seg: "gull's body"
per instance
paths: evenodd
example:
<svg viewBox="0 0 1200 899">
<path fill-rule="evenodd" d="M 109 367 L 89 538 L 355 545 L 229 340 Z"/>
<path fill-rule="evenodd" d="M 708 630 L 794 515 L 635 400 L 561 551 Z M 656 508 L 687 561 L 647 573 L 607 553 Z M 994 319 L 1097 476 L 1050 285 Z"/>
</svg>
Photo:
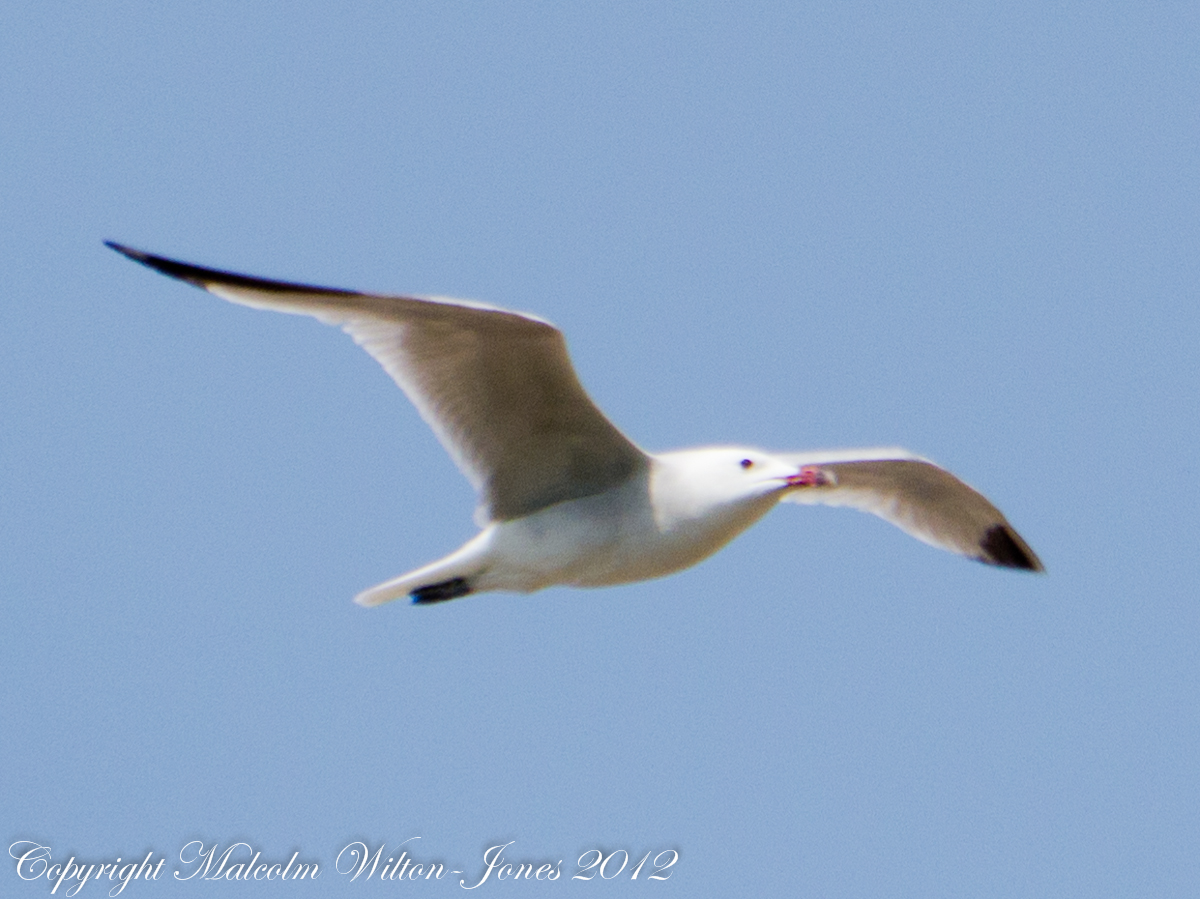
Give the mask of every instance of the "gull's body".
<svg viewBox="0 0 1200 899">
<path fill-rule="evenodd" d="M 1041 571 L 1041 563 L 999 511 L 980 494 L 929 461 L 895 448 L 776 454 L 738 447 L 713 447 L 650 455 L 632 444 L 593 404 L 574 375 L 561 332 L 536 317 L 456 300 L 375 295 L 260 279 L 190 265 L 109 243 L 112 248 L 145 265 L 243 305 L 309 315 L 341 327 L 378 360 L 410 398 L 482 498 L 476 517 L 483 530 L 451 555 L 361 593 L 355 601 L 373 606 L 408 594 L 424 604 L 484 591 L 529 592 L 556 584 L 590 587 L 632 582 L 670 574 L 707 558 L 782 501 L 850 506 L 877 514 L 927 543 L 995 565 Z"/>
</svg>

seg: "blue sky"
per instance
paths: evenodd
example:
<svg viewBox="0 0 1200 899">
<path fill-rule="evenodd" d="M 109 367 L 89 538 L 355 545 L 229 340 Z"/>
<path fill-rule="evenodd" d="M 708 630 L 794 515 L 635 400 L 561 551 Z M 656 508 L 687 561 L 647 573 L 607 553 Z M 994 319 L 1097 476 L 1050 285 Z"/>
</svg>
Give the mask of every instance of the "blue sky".
<svg viewBox="0 0 1200 899">
<path fill-rule="evenodd" d="M 562 862 L 562 879 L 480 891 L 728 896 L 1193 896 L 1200 885 L 1200 635 L 1197 491 L 1200 16 L 1191 4 L 612 4 L 587 8 L 515 3 L 10 3 L 0 10 L 0 272 L 0 554 L 3 837 L 51 846 L 54 861 L 166 857 L 169 872 L 190 840 L 319 862 L 319 884 L 135 882 L 127 895 L 390 895 L 402 885 L 350 880 L 333 869 L 339 850 L 355 841 L 397 847 L 479 878 L 487 847 L 510 842 L 511 861 Z M 783 506 L 715 558 L 670 579 L 610 589 L 475 597 L 430 608 L 353 606 L 355 592 L 448 552 L 472 534 L 473 494 L 399 390 L 347 337 L 311 321 L 238 308 L 137 267 L 101 246 L 104 238 L 210 266 L 333 286 L 471 298 L 544 316 L 564 329 L 583 383 L 618 426 L 649 450 L 731 441 L 778 449 L 899 444 L 941 462 L 994 499 L 1047 564 L 1045 578 L 995 570 L 934 551 L 867 515 Z M 573 882 L 577 858 L 590 850 L 680 853 L 667 881 Z M 43 896 L 47 881 L 21 882 L 12 859 L 0 874 L 6 896 Z M 452 877 L 412 890 L 462 892 Z"/>
</svg>

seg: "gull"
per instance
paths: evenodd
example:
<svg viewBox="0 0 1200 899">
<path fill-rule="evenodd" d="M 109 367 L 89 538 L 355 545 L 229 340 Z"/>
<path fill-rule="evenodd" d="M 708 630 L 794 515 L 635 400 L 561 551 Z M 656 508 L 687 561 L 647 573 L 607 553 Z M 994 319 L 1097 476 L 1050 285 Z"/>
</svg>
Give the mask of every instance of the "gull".
<svg viewBox="0 0 1200 899">
<path fill-rule="evenodd" d="M 448 556 L 359 593 L 355 602 L 372 607 L 406 595 L 419 604 L 431 604 L 488 591 L 531 592 L 554 585 L 597 587 L 658 578 L 689 567 L 713 554 L 781 502 L 850 507 L 875 514 L 930 545 L 992 565 L 1041 572 L 1043 564 L 995 506 L 979 493 L 933 462 L 897 447 L 780 453 L 727 445 L 649 454 L 623 435 L 589 398 L 573 370 L 562 333 L 542 318 L 464 300 L 375 294 L 270 280 L 197 266 L 106 241 L 110 248 L 159 272 L 244 306 L 307 315 L 341 328 L 378 361 L 409 398 L 481 498 L 475 516 L 481 532 Z"/>
</svg>

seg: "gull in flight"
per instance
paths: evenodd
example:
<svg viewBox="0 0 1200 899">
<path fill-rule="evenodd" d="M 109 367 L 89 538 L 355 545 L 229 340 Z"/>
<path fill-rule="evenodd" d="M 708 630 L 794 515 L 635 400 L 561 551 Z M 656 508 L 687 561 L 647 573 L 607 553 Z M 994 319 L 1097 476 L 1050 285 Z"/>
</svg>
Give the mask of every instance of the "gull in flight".
<svg viewBox="0 0 1200 899">
<path fill-rule="evenodd" d="M 781 502 L 852 507 L 875 514 L 928 544 L 996 566 L 1043 571 L 1037 556 L 987 498 L 930 461 L 898 448 L 775 453 L 741 447 L 711 447 L 650 454 L 626 438 L 590 400 L 573 370 L 561 331 L 539 317 L 460 300 L 382 295 L 269 280 L 195 266 L 108 242 L 107 246 L 155 270 L 241 305 L 309 316 L 341 328 L 378 361 L 409 398 L 481 497 L 475 518 L 482 531 L 450 555 L 360 593 L 355 602 L 371 607 L 406 595 L 423 605 L 487 591 L 531 592 L 556 584 L 589 587 L 628 583 L 671 574 L 707 558 Z"/>
</svg>

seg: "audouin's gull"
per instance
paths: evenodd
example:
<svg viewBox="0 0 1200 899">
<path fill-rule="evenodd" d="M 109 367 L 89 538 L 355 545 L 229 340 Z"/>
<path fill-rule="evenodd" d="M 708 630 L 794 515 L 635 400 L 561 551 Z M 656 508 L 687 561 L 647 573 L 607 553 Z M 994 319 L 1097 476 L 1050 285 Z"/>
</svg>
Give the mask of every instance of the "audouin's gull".
<svg viewBox="0 0 1200 899">
<path fill-rule="evenodd" d="M 369 607 L 406 595 L 425 605 L 484 591 L 529 592 L 557 584 L 585 587 L 619 584 L 667 575 L 702 561 L 760 518 L 779 501 L 852 507 L 876 514 L 926 543 L 994 565 L 1042 572 L 1037 556 L 987 498 L 928 460 L 896 448 L 777 453 L 739 447 L 713 447 L 649 454 L 632 444 L 592 402 L 575 376 L 561 331 L 538 317 L 460 300 L 379 295 L 267 280 L 187 264 L 108 242 L 113 249 L 156 270 L 243 305 L 311 316 L 342 328 L 382 365 L 413 403 L 482 498 L 475 518 L 483 530 L 452 554 L 360 593 L 355 601 Z"/>
</svg>

